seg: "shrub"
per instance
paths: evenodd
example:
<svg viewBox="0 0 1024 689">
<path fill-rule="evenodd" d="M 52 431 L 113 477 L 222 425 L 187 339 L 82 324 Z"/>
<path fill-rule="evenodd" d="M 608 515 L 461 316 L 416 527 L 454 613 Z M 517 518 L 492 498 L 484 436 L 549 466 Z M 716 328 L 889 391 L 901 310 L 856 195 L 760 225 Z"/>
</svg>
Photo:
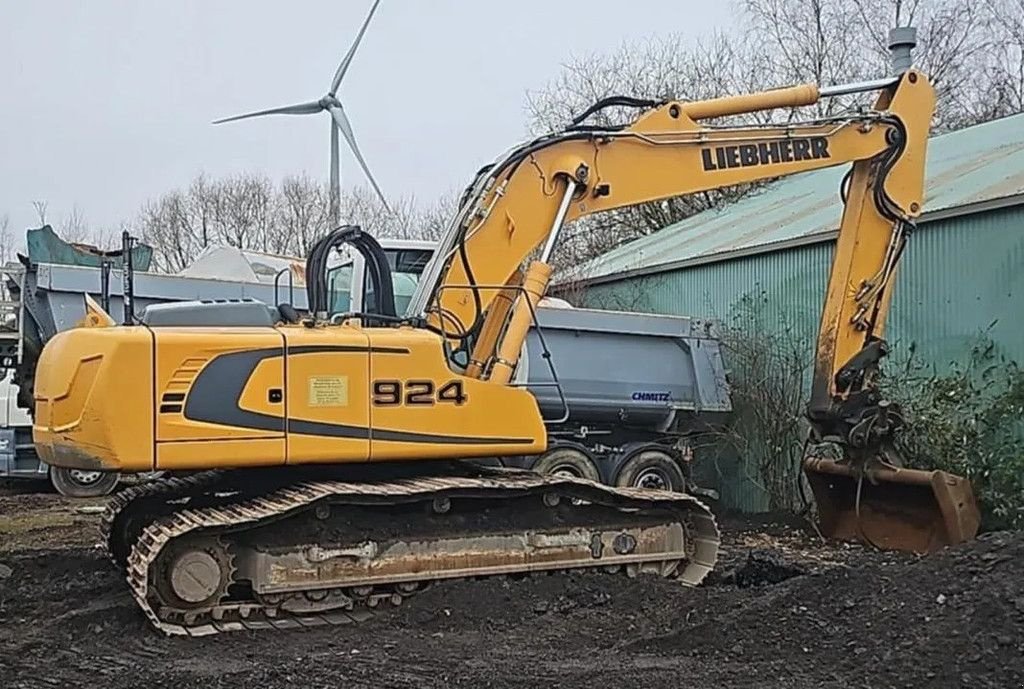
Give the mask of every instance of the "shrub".
<svg viewBox="0 0 1024 689">
<path fill-rule="evenodd" d="M 947 373 L 940 374 L 932 367 L 924 365 L 913 351 L 902 366 L 889 368 L 883 382 L 885 394 L 903 406 L 907 426 L 899 436 L 897 446 L 909 466 L 925 469 L 940 469 L 964 476 L 971 480 L 979 500 L 985 529 L 1024 528 L 1024 371 L 1015 363 L 997 355 L 995 345 L 988 337 L 981 337 L 972 348 L 966 362 L 952 362 Z"/>
<path fill-rule="evenodd" d="M 733 409 L 730 422 L 715 432 L 718 456 L 736 456 L 745 470 L 746 478 L 758 485 L 767 496 L 769 510 L 797 511 L 804 506 L 799 493 L 800 467 L 807 427 L 804 417 L 807 383 L 811 361 L 805 337 L 783 315 L 772 311 L 764 294 L 751 293 L 741 298 L 719 328 Z"/>
</svg>

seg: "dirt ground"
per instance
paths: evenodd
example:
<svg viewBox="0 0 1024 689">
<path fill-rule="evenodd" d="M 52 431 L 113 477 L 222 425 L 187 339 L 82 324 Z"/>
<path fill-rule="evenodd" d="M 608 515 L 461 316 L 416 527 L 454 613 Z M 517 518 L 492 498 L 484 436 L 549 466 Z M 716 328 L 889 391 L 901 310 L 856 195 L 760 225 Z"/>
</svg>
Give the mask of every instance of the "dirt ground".
<svg viewBox="0 0 1024 689">
<path fill-rule="evenodd" d="M 0 686 L 8 688 L 65 687 L 260 687 L 417 687 L 684 687 L 700 689 L 971 687 L 1024 687 L 1024 536 L 990 533 L 975 543 L 926 558 L 871 552 L 856 546 L 824 545 L 794 522 L 721 516 L 724 544 L 721 565 L 706 585 L 690 591 L 668 581 L 601 574 L 574 574 L 440 584 L 360 625 L 291 632 L 238 633 L 194 640 L 166 638 L 149 628 L 95 542 L 95 509 L 102 501 L 72 501 L 0 486 Z"/>
</svg>

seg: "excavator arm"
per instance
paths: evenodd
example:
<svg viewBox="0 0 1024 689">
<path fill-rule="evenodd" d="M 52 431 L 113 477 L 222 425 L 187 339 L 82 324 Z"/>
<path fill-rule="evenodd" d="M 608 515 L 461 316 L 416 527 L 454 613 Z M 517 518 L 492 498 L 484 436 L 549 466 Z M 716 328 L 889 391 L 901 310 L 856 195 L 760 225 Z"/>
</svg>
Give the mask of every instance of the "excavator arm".
<svg viewBox="0 0 1024 689">
<path fill-rule="evenodd" d="M 898 410 L 878 393 L 878 363 L 887 351 L 883 336 L 896 269 L 923 203 L 925 153 L 935 100 L 933 89 L 924 74 L 910 69 L 895 78 L 819 90 L 814 84 L 692 103 L 673 101 L 651 105 L 633 122 L 620 127 L 591 127 L 579 121 L 564 131 L 518 147 L 479 173 L 410 306 L 468 357 L 467 375 L 500 383 L 509 383 L 536 305 L 546 292 L 552 269 L 549 260 L 563 224 L 606 210 L 852 163 L 842 187 L 844 206 L 816 347 L 808 418 L 814 440 L 836 443 L 842 448 L 843 461 L 811 460 L 805 465 L 827 531 L 840 536 L 858 535 L 878 544 L 922 550 L 972 537 L 977 528 L 976 509 L 966 480 L 900 468 L 891 439 L 902 423 Z M 907 517 L 917 526 L 889 540 L 864 534 L 860 496 L 866 474 L 873 485 L 888 479 L 896 485 L 927 486 L 934 501 L 924 500 L 926 513 Z M 719 126 L 705 122 L 732 115 L 815 104 L 820 98 L 862 91 L 879 91 L 873 107 L 813 121 L 761 126 Z M 875 511 L 898 514 L 901 507 L 882 500 Z M 884 535 L 891 525 L 881 517 L 873 530 Z M 607 105 L 637 104 L 635 100 L 610 99 Z M 854 481 L 855 498 L 847 486 L 835 487 L 845 479 Z M 909 499 L 901 493 L 892 503 Z"/>
</svg>

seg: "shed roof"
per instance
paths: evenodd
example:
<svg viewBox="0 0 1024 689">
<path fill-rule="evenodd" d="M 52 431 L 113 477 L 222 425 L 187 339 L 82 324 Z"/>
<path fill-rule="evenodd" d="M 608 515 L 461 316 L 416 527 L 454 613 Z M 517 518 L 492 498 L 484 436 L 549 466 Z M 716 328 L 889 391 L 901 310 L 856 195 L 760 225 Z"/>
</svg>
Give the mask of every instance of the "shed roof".
<svg viewBox="0 0 1024 689">
<path fill-rule="evenodd" d="M 588 281 L 599 282 L 776 250 L 831 239 L 835 234 L 841 214 L 839 184 L 848 167 L 842 166 L 787 177 L 722 209 L 704 212 L 607 252 L 582 268 L 581 276 Z M 1024 202 L 1024 114 L 1011 116 L 934 137 L 929 145 L 926 173 L 925 210 L 921 222 L 968 213 L 972 211 Z"/>
</svg>

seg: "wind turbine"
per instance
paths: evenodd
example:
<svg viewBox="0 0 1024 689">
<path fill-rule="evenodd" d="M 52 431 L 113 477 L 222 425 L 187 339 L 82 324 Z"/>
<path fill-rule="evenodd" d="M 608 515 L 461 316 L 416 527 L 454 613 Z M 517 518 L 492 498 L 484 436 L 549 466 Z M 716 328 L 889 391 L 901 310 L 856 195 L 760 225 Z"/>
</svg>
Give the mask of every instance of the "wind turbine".
<svg viewBox="0 0 1024 689">
<path fill-rule="evenodd" d="M 245 119 L 270 115 L 311 115 L 326 111 L 331 115 L 330 128 L 330 189 L 329 212 L 333 226 L 340 226 L 340 165 L 339 130 L 385 208 L 390 212 L 390 208 L 383 194 L 357 144 L 351 124 L 340 101 L 336 95 L 339 87 L 348 69 L 356 51 L 381 0 L 375 0 L 352 45 L 338 67 L 334 76 L 327 94 L 317 100 L 259 111 L 216 120 L 213 125 Z"/>
</svg>

